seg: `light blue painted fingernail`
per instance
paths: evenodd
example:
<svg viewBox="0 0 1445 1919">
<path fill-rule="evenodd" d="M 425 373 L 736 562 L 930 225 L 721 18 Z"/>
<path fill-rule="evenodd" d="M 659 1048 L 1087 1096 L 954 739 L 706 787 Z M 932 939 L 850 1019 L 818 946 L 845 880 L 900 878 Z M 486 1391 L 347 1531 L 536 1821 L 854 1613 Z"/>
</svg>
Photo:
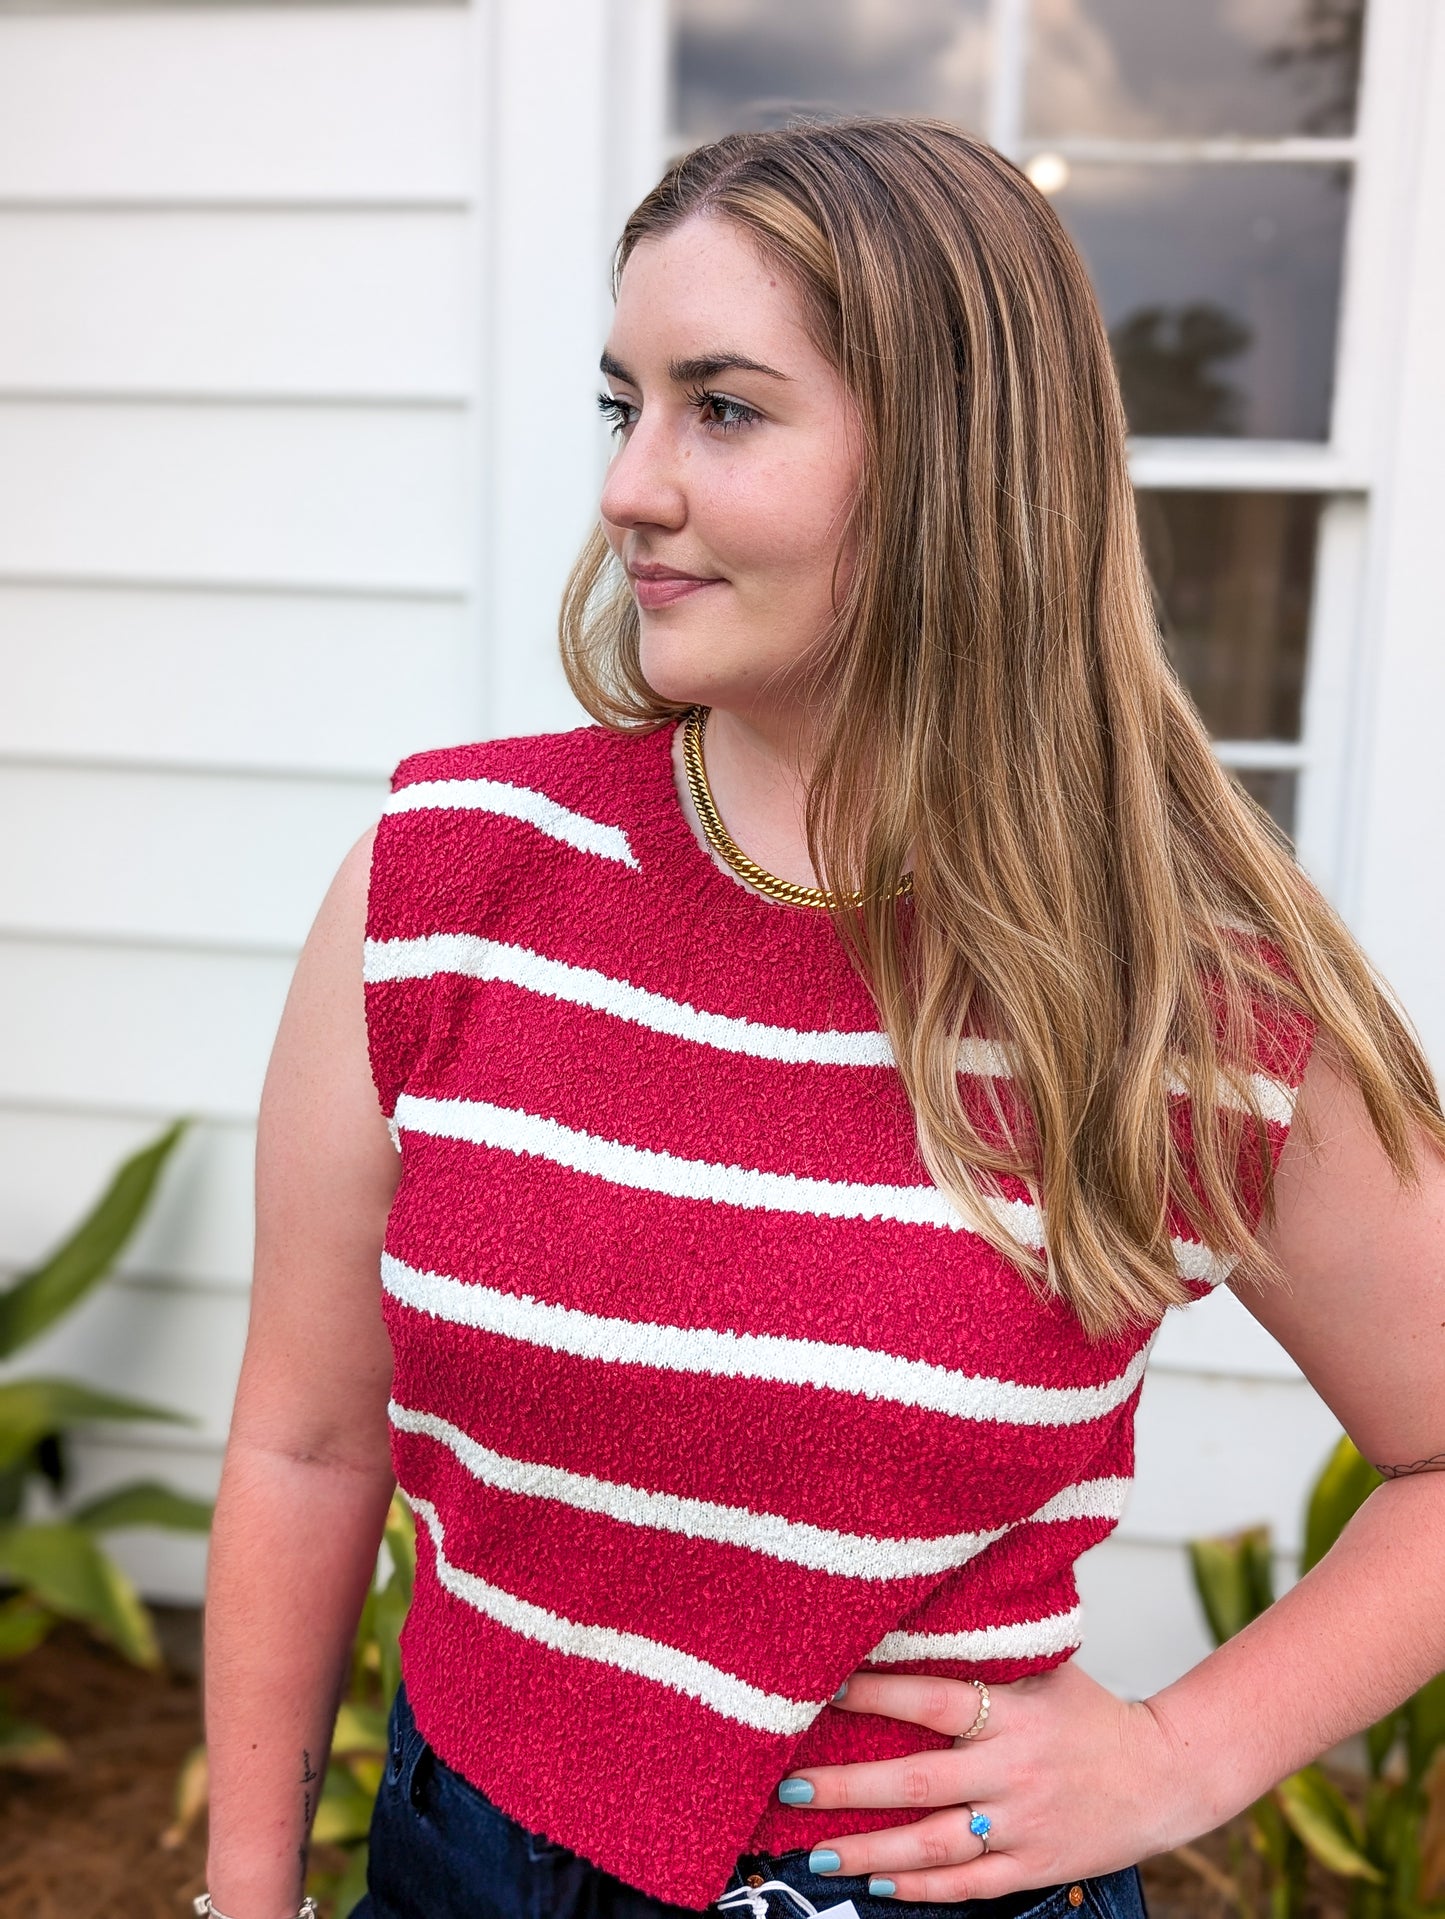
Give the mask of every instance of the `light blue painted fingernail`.
<svg viewBox="0 0 1445 1919">
<path fill-rule="evenodd" d="M 781 1803 L 792 1805 L 810 1804 L 814 1797 L 814 1788 L 811 1782 L 801 1778 L 787 1778 L 778 1786 L 778 1797 Z"/>
<path fill-rule="evenodd" d="M 868 1880 L 868 1892 L 870 1896 L 884 1898 L 893 1897 L 896 1892 L 895 1882 L 885 1877 L 875 1877 Z"/>
<path fill-rule="evenodd" d="M 827 1848 L 816 1848 L 808 1856 L 808 1870 L 817 1875 L 837 1873 L 841 1866 L 841 1856 L 834 1850 Z"/>
<path fill-rule="evenodd" d="M 845 1679 L 832 1696 L 832 1701 L 835 1703 L 843 1700 L 847 1693 L 849 1680 Z"/>
</svg>

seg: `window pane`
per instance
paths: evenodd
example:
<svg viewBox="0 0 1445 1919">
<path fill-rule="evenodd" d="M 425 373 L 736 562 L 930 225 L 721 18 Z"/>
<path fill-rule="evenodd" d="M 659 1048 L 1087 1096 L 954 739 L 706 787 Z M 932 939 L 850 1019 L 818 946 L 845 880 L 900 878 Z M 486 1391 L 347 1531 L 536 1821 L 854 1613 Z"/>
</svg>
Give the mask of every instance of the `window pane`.
<svg viewBox="0 0 1445 1919">
<path fill-rule="evenodd" d="M 1255 801 L 1264 808 L 1290 838 L 1294 838 L 1297 791 L 1297 773 L 1286 769 L 1234 769 L 1234 776 Z"/>
<path fill-rule="evenodd" d="M 1026 129 L 1032 137 L 1176 138 L 1194 136 L 1346 136 L 1354 129 L 1365 0 L 1138 0 L 1033 0 L 1026 100 Z"/>
<path fill-rule="evenodd" d="M 1232 740 L 1298 740 L 1321 495 L 1157 490 L 1136 494 L 1140 527 L 1169 650 L 1213 737 Z"/>
<path fill-rule="evenodd" d="M 1056 161 L 1054 204 L 1085 255 L 1110 332 L 1132 432 L 1151 435 L 1230 436 L 1320 440 L 1328 438 L 1349 175 L 1345 168 L 1273 164 L 1139 167 L 1066 164 Z"/>
<path fill-rule="evenodd" d="M 675 101 L 673 133 L 693 144 L 735 129 L 780 125 L 793 113 L 804 109 L 932 112 L 976 129 L 982 125 L 987 83 L 987 0 L 785 0 L 673 0 Z"/>
</svg>

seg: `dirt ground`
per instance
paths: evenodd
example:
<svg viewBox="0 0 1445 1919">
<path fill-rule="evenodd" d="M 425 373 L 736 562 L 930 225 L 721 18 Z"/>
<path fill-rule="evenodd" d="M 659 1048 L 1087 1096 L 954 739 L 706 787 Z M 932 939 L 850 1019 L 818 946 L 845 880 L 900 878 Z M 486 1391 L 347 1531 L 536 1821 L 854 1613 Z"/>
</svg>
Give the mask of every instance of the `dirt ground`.
<svg viewBox="0 0 1445 1919">
<path fill-rule="evenodd" d="M 60 1631 L 45 1646 L 3 1674 L 13 1708 L 60 1734 L 72 1748 L 72 1768 L 54 1776 L 26 1777 L 0 1771 L 0 1919 L 186 1919 L 191 1898 L 204 1888 L 204 1821 L 177 1847 L 161 1844 L 173 1820 L 175 1784 L 180 1765 L 200 1738 L 198 1668 L 199 1630 L 195 1614 L 179 1610 L 159 1616 L 168 1669 L 160 1674 L 139 1673 L 73 1630 Z M 1148 1862 L 1143 1868 L 1152 1919 L 1238 1919 L 1240 1908 L 1229 1893 L 1228 1874 L 1249 1870 L 1247 1840 L 1228 1831 L 1209 1835 L 1191 1850 Z M 1322 1886 L 1311 1906 L 1310 1919 L 1342 1919 L 1343 1910 Z M 1245 1910 L 1264 1913 L 1266 1905 L 1255 1889 Z"/>
</svg>

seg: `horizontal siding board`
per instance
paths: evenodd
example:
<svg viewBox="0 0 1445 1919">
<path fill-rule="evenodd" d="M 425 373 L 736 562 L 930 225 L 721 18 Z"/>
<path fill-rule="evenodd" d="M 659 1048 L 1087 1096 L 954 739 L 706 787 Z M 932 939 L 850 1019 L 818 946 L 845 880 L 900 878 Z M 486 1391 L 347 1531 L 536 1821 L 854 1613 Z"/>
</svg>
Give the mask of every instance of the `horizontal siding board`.
<svg viewBox="0 0 1445 1919">
<path fill-rule="evenodd" d="M 220 944 L 267 949 L 299 948 L 346 850 L 381 816 L 387 785 L 322 781 L 0 765 L 0 816 L 24 825 L 0 837 L 0 931 Z"/>
<path fill-rule="evenodd" d="M 107 1109 L 168 1119 L 180 1114 L 246 1120 L 254 1116 L 266 1064 L 294 966 L 292 959 L 32 940 L 0 940 L 0 1101 Z"/>
<path fill-rule="evenodd" d="M 383 776 L 409 751 L 468 738 L 481 729 L 468 695 L 478 640 L 466 605 L 385 599 L 0 585 L 0 630 L 7 634 L 5 698 L 0 701 L 0 753 L 241 768 L 309 769 Z"/>
<path fill-rule="evenodd" d="M 468 545 L 467 427 L 465 414 L 371 407 L 316 410 L 266 404 L 237 409 L 153 403 L 119 407 L 87 403 L 0 403 L 0 575 L 210 582 L 255 579 L 277 583 L 465 589 Z"/>
<path fill-rule="evenodd" d="M 1226 1533 L 1257 1523 L 1270 1523 L 1280 1550 L 1298 1550 L 1306 1494 L 1339 1435 L 1338 1421 L 1304 1380 L 1236 1379 L 1149 1370 L 1137 1420 L 1138 1476 L 1119 1532 L 1136 1541 L 1180 1543 L 1197 1536 Z"/>
<path fill-rule="evenodd" d="M 0 197 L 104 199 L 429 199 L 466 197 L 471 190 L 479 106 L 469 9 L 460 5 L 210 7 L 0 16 Z"/>
<path fill-rule="evenodd" d="M 468 216 L 442 213 L 55 214 L 0 211 L 0 389 L 58 392 L 465 396 L 469 385 L 469 255 L 478 242 Z"/>
<path fill-rule="evenodd" d="M 252 1263 L 254 1125 L 199 1124 L 185 1136 L 173 1154 L 151 1208 L 120 1259 L 118 1272 L 197 1288 L 238 1286 L 248 1283 Z M 92 1205 L 121 1161 L 157 1136 L 156 1122 L 108 1115 L 0 1108 L 0 1265 L 10 1271 L 35 1263 L 57 1245 Z"/>
</svg>

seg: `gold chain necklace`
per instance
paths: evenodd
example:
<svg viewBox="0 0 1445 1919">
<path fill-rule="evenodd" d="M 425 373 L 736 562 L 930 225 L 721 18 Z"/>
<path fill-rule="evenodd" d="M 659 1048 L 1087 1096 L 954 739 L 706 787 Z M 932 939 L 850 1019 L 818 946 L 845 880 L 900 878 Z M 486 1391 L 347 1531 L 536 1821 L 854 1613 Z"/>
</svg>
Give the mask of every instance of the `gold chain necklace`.
<svg viewBox="0 0 1445 1919">
<path fill-rule="evenodd" d="M 708 708 L 693 707 L 683 723 L 683 759 L 690 795 L 709 847 L 740 877 L 768 898 L 790 905 L 826 909 L 836 905 L 836 896 L 828 890 L 783 879 L 768 871 L 742 851 L 728 832 L 716 808 L 706 774 L 703 749 L 703 738 Z M 900 896 L 911 891 L 911 876 L 905 874 L 895 892 Z M 854 894 L 847 902 L 856 908 L 862 897 Z"/>
</svg>

